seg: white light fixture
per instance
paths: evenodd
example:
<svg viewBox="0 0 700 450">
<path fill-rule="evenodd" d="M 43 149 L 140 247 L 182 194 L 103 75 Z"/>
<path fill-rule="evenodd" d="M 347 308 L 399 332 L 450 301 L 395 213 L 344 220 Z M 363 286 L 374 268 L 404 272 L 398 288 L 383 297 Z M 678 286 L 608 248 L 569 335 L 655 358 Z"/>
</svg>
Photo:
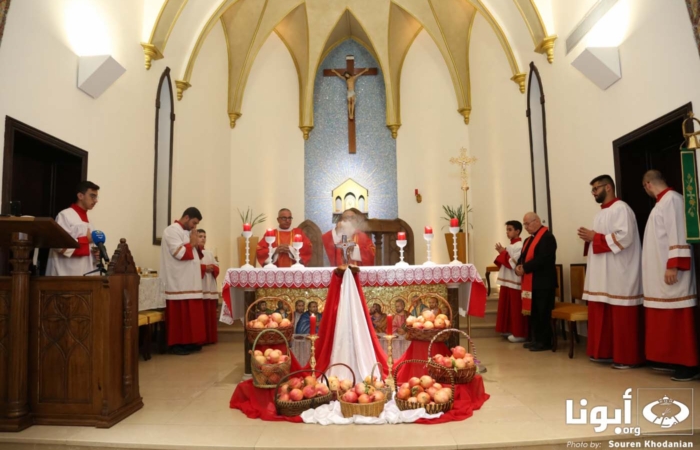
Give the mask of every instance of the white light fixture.
<svg viewBox="0 0 700 450">
<path fill-rule="evenodd" d="M 571 63 L 576 68 L 601 89 L 605 90 L 621 78 L 621 69 L 619 51 L 617 47 L 587 48 Z"/>
<path fill-rule="evenodd" d="M 126 69 L 123 67 L 114 59 L 109 55 L 100 55 L 98 56 L 85 56 L 79 57 L 78 80 L 78 88 L 93 98 L 97 98 L 119 78 L 124 73 Z"/>
</svg>

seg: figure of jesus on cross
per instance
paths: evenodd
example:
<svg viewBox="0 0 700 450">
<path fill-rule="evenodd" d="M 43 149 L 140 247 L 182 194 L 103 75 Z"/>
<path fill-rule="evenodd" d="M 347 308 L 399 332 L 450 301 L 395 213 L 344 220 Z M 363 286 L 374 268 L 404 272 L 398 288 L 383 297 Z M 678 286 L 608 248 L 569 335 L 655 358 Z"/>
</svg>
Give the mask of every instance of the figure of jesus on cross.
<svg viewBox="0 0 700 450">
<path fill-rule="evenodd" d="M 356 95 L 355 87 L 357 79 L 361 76 L 366 75 L 378 75 L 378 68 L 354 68 L 354 56 L 348 55 L 346 58 L 346 67 L 343 69 L 325 69 L 322 74 L 327 77 L 331 77 L 336 76 L 342 79 L 347 85 L 347 98 L 348 120 L 348 133 L 349 153 L 353 154 L 356 153 L 355 118 Z M 341 75 L 340 71 L 344 73 Z"/>
</svg>

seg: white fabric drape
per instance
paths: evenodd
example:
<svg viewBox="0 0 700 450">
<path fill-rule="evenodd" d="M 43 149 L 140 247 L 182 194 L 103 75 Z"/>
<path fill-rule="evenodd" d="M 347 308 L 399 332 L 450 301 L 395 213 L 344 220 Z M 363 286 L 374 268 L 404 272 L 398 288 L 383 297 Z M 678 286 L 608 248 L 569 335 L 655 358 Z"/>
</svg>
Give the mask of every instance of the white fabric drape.
<svg viewBox="0 0 700 450">
<path fill-rule="evenodd" d="M 404 411 L 400 411 L 396 405 L 394 400 L 388 401 L 379 417 L 369 417 L 357 415 L 350 418 L 344 418 L 341 412 L 341 406 L 338 401 L 334 401 L 329 404 L 305 411 L 301 415 L 302 420 L 306 423 L 312 423 L 324 425 L 369 424 L 374 424 L 378 425 L 385 424 L 412 423 L 422 418 L 431 419 L 440 417 L 443 413 L 432 414 L 428 414 L 424 408 Z"/>
<path fill-rule="evenodd" d="M 355 280 L 350 270 L 346 270 L 342 281 L 332 350 L 330 364 L 341 362 L 351 367 L 358 381 L 369 375 L 373 365 L 377 361 L 373 346 L 371 337 L 362 303 Z M 340 366 L 329 369 L 329 375 L 335 375 L 345 379 L 348 375 L 346 368 Z"/>
</svg>

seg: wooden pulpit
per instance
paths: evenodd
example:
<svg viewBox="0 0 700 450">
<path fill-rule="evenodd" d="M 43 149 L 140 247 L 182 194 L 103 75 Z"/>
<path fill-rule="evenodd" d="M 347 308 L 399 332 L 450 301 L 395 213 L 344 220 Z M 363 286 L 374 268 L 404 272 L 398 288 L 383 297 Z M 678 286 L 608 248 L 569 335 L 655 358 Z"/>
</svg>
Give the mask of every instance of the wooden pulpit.
<svg viewBox="0 0 700 450">
<path fill-rule="evenodd" d="M 110 427 L 143 406 L 138 387 L 138 275 L 126 242 L 122 239 L 109 265 L 108 276 L 66 277 L 30 277 L 31 254 L 34 248 L 78 248 L 78 243 L 50 218 L 0 218 L 0 246 L 11 250 L 12 277 L 0 277 L 0 431 L 19 431 L 34 424 L 75 425 Z"/>
</svg>

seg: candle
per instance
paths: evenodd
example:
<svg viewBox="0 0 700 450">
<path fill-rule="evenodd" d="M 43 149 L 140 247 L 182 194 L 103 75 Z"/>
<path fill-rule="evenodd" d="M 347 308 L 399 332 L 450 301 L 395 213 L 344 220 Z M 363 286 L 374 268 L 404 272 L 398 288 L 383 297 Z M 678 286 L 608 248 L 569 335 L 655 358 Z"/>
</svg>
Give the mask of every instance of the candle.
<svg viewBox="0 0 700 450">
<path fill-rule="evenodd" d="M 265 236 L 275 236 L 275 234 L 274 230 L 270 228 L 271 229 L 267 229 L 266 232 Z"/>
<path fill-rule="evenodd" d="M 451 219 L 450 220 L 450 227 L 457 227 L 459 226 L 459 222 L 457 218 L 453 218 Z"/>
<path fill-rule="evenodd" d="M 388 335 L 392 335 L 393 333 L 393 316 L 392 314 L 388 314 L 387 317 L 387 321 L 386 334 Z"/>
<path fill-rule="evenodd" d="M 293 238 L 293 242 L 303 242 L 302 235 L 300 234 L 295 234 Z"/>
<path fill-rule="evenodd" d="M 418 195 L 418 189 L 415 189 L 415 195 Z"/>
<path fill-rule="evenodd" d="M 251 224 L 247 223 L 246 222 L 243 226 L 243 231 L 251 231 L 252 227 L 251 228 Z"/>
<path fill-rule="evenodd" d="M 398 232 L 397 236 L 397 240 L 406 240 L 406 233 L 404 232 Z"/>
<path fill-rule="evenodd" d="M 317 320 L 315 314 L 311 314 L 310 319 L 310 335 L 315 335 L 316 333 L 316 322 Z"/>
<path fill-rule="evenodd" d="M 424 234 L 433 234 L 433 230 L 431 226 L 425 226 L 424 230 Z"/>
</svg>

